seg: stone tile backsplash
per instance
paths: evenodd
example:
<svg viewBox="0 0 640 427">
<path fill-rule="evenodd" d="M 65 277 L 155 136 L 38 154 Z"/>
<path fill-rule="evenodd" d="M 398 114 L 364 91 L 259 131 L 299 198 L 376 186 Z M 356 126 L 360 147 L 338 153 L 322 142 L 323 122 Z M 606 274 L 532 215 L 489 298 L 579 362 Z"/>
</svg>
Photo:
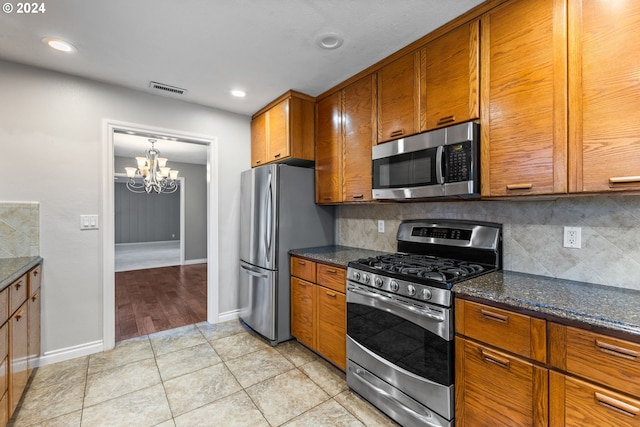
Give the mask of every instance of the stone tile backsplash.
<svg viewBox="0 0 640 427">
<path fill-rule="evenodd" d="M 39 256 L 39 203 L 35 202 L 0 202 L 0 258 L 5 258 L 35 256 Z"/>
<path fill-rule="evenodd" d="M 399 223 L 407 219 L 465 219 L 503 223 L 503 253 L 504 269 L 514 271 L 565 279 L 640 290 L 640 196 L 624 195 L 561 198 L 553 200 L 432 202 L 418 203 L 382 203 L 339 206 L 337 212 L 338 242 L 342 245 L 392 252 L 396 252 L 396 234 Z M 577 226 L 582 228 L 582 249 L 563 248 L 563 226 Z M 385 219 L 385 233 L 377 233 L 377 222 Z"/>
</svg>

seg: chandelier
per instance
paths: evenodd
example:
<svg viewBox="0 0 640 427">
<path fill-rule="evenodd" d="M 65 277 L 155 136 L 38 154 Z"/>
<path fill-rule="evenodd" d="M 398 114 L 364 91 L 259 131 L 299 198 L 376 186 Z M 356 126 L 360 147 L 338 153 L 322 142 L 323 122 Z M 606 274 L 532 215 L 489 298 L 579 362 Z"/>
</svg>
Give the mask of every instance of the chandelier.
<svg viewBox="0 0 640 427">
<path fill-rule="evenodd" d="M 151 144 L 151 148 L 145 151 L 145 157 L 136 157 L 137 164 L 138 168 L 130 167 L 125 167 L 126 173 L 129 179 L 126 184 L 127 188 L 134 193 L 150 193 L 154 191 L 157 193 L 172 193 L 176 191 L 178 187 L 176 180 L 179 171 L 170 169 L 166 164 L 168 159 L 159 157 L 161 152 L 154 148 L 155 139 L 148 139 Z"/>
</svg>

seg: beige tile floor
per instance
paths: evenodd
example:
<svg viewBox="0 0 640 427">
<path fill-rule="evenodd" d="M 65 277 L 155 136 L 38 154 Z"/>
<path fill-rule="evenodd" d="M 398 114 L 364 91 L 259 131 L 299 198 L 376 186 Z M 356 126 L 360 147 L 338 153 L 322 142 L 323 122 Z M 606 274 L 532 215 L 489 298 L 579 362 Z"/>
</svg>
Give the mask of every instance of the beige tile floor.
<svg viewBox="0 0 640 427">
<path fill-rule="evenodd" d="M 201 323 L 119 342 L 113 350 L 42 367 L 36 371 L 10 426 L 128 426 L 178 426 L 396 426 L 393 422 L 360 397 L 348 390 L 343 373 L 295 341 L 291 341 L 272 347 L 236 320 L 215 325 Z"/>
</svg>

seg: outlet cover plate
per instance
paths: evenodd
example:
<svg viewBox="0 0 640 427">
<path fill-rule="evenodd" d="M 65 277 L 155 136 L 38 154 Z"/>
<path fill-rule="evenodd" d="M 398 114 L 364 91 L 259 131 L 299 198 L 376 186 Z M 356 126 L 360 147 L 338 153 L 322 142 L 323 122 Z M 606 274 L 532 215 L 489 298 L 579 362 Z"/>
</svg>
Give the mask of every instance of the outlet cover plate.
<svg viewBox="0 0 640 427">
<path fill-rule="evenodd" d="M 564 227 L 564 231 L 563 246 L 566 248 L 570 248 L 581 249 L 581 227 Z"/>
</svg>

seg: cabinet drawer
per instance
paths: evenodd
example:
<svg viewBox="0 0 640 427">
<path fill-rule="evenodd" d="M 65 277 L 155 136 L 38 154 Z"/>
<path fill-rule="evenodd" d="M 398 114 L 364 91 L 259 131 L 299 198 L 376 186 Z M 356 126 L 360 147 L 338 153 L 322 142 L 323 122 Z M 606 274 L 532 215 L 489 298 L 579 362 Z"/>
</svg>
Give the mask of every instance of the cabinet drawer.
<svg viewBox="0 0 640 427">
<path fill-rule="evenodd" d="M 12 314 L 26 301 L 27 297 L 27 275 L 25 274 L 10 285 L 9 290 L 9 313 Z"/>
<path fill-rule="evenodd" d="M 317 313 L 318 319 L 317 326 L 318 330 L 317 337 L 317 351 L 341 369 L 346 369 L 346 298 L 344 294 L 321 286 L 316 286 L 317 298 Z"/>
<path fill-rule="evenodd" d="M 290 274 L 297 277 L 310 282 L 316 282 L 316 263 L 308 260 L 297 257 L 292 256 L 290 260 Z"/>
<path fill-rule="evenodd" d="M 290 313 L 291 319 L 291 334 L 301 342 L 310 347 L 314 348 L 314 331 L 315 301 L 314 296 L 316 285 L 292 276 L 290 280 L 291 290 L 291 309 Z"/>
<path fill-rule="evenodd" d="M 325 287 L 335 290 L 344 294 L 346 291 L 346 273 L 345 269 L 323 264 L 317 264 L 317 283 Z"/>
<path fill-rule="evenodd" d="M 546 362 L 546 321 L 483 304 L 462 300 L 456 300 L 456 332 L 516 354 L 542 362 Z"/>
<path fill-rule="evenodd" d="M 28 275 L 29 279 L 28 281 L 29 285 L 29 297 L 33 296 L 38 289 L 40 289 L 41 283 L 41 265 L 38 265 L 29 271 Z"/>
<path fill-rule="evenodd" d="M 457 409 L 456 416 L 461 425 L 474 427 L 479 426 L 545 426 L 548 415 L 546 408 L 548 397 L 548 371 L 522 359 L 475 343 L 466 339 L 456 338 L 456 369 Z"/>
<path fill-rule="evenodd" d="M 603 335 L 573 327 L 566 327 L 566 371 L 633 395 L 640 396 L 640 383 L 629 379 L 640 378 L 640 345 L 632 342 Z"/>
<path fill-rule="evenodd" d="M 560 380 L 560 385 L 554 385 L 551 389 L 550 401 L 562 405 L 559 411 L 552 411 L 551 425 L 570 427 L 599 426 L 608 426 L 625 427 L 640 426 L 640 400 L 634 399 L 577 379 L 559 374 L 554 374 L 552 384 Z"/>
</svg>

